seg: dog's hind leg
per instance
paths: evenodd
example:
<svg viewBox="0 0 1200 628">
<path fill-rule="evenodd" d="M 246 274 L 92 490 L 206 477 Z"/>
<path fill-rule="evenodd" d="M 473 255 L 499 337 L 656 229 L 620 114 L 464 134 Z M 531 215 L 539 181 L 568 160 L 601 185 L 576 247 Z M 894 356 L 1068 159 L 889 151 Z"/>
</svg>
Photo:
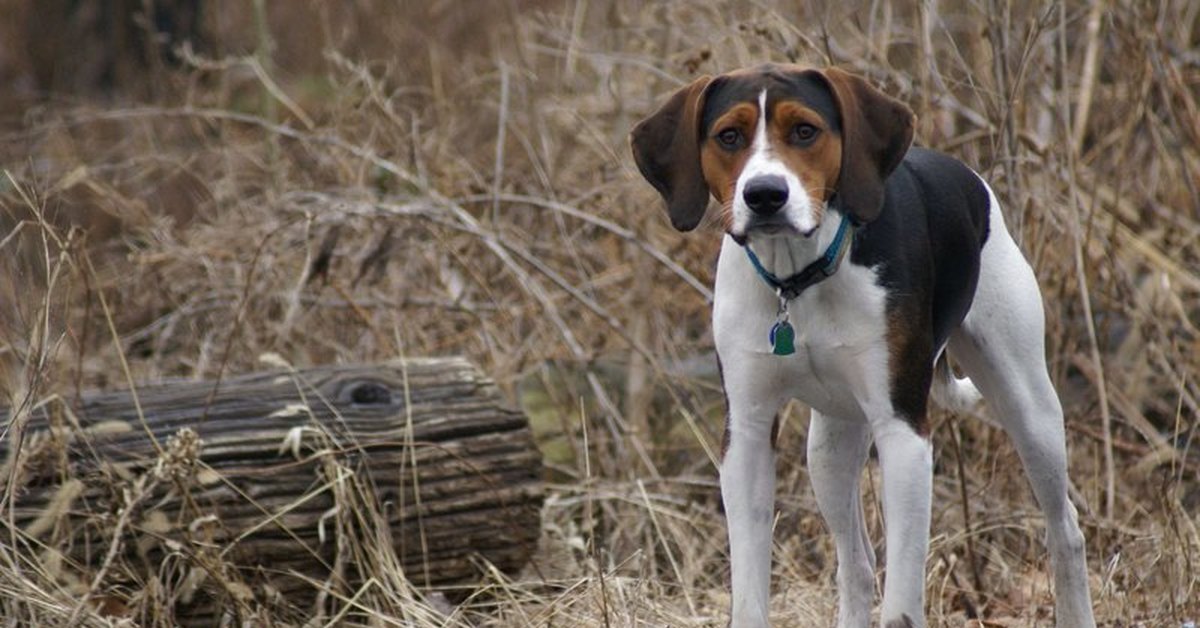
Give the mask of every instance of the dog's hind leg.
<svg viewBox="0 0 1200 628">
<path fill-rule="evenodd" d="M 1054 572 L 1056 621 L 1060 628 L 1094 628 L 1083 536 L 1078 526 L 1076 510 L 1069 500 L 1063 412 L 1049 377 L 1044 354 L 1044 315 L 1041 296 L 1032 270 L 1007 232 L 993 194 L 990 236 L 982 251 L 981 272 L 973 305 L 959 330 L 952 335 L 949 350 L 982 393 L 992 414 L 1013 440 L 1046 521 L 1048 546 Z"/>
<path fill-rule="evenodd" d="M 808 462 L 807 467 L 819 508 L 835 540 L 837 554 L 838 628 L 868 627 L 875 586 L 874 572 L 875 557 L 865 526 L 859 480 L 868 456 L 870 445 L 870 431 L 868 422 L 827 417 L 813 409 L 807 442 Z"/>
</svg>

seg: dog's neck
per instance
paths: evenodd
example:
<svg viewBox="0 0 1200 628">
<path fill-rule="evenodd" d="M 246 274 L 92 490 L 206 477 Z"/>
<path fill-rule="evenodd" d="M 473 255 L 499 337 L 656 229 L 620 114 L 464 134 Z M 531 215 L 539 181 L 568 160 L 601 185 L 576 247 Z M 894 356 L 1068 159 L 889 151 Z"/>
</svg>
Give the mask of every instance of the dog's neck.
<svg viewBox="0 0 1200 628">
<path fill-rule="evenodd" d="M 765 269 L 781 279 L 785 279 L 799 272 L 822 256 L 833 242 L 842 218 L 841 213 L 830 208 L 825 211 L 821 224 L 813 235 L 807 238 L 796 235 L 780 235 L 751 237 L 747 244 L 759 259 Z"/>
</svg>

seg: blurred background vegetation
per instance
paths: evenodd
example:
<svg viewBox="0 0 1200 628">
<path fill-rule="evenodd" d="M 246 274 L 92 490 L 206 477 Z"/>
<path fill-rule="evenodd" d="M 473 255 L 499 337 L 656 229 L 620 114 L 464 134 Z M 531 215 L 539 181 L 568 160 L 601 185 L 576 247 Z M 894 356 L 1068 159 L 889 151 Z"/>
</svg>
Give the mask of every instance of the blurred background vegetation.
<svg viewBox="0 0 1200 628">
<path fill-rule="evenodd" d="M 715 477 L 723 410 L 707 318 L 719 232 L 711 224 L 686 237 L 670 229 L 654 192 L 637 177 L 625 143 L 630 126 L 689 78 L 767 61 L 841 65 L 860 73 L 915 108 L 919 143 L 957 155 L 992 181 L 1012 229 L 1038 273 L 1047 305 L 1048 358 L 1066 408 L 1074 490 L 1086 535 L 1099 618 L 1111 625 L 1177 625 L 1197 618 L 1200 550 L 1200 454 L 1195 443 L 1200 404 L 1200 3 L 1178 0 L 841 2 L 612 0 L 109 0 L 0 0 L 0 400 L 19 414 L 88 389 L 126 387 L 125 361 L 134 381 L 213 377 L 260 368 L 258 356 L 273 352 L 298 365 L 462 353 L 477 362 L 530 414 L 550 470 L 543 550 L 528 573 L 489 582 L 489 594 L 450 608 L 416 591 L 376 590 L 360 599 L 364 622 L 410 621 L 420 625 L 725 625 L 727 559 Z M 1040 520 L 1008 439 L 987 422 L 938 414 L 935 421 L 937 490 L 928 582 L 933 625 L 960 625 L 976 615 L 996 626 L 1045 625 L 1051 608 Z M 834 615 L 832 546 L 815 510 L 803 466 L 806 408 L 789 409 L 782 437 L 773 613 L 780 625 L 826 625 Z M 50 567 L 10 549 L 0 550 L 0 615 L 31 621 L 63 621 L 84 591 L 120 599 L 120 613 L 89 608 L 83 615 L 100 624 L 150 616 L 176 583 L 129 567 L 94 582 L 87 571 Z M 873 538 L 881 538 L 874 467 L 863 478 Z M 263 591 L 253 592 L 259 619 L 287 624 Z"/>
</svg>

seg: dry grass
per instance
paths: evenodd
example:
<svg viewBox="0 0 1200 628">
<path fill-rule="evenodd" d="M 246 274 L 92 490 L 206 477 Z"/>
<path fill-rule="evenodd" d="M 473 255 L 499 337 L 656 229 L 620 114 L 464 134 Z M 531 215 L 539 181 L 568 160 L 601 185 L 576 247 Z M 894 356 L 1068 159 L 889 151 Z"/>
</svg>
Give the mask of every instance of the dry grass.
<svg viewBox="0 0 1200 628">
<path fill-rule="evenodd" d="M 270 3 L 268 23 L 221 2 L 210 27 L 219 45 L 179 67 L 153 67 L 151 96 L 7 101 L 0 141 L 0 387 L 14 414 L 3 437 L 16 444 L 30 409 L 91 389 L 166 377 L 211 378 L 256 368 L 257 357 L 271 351 L 298 365 L 452 353 L 470 356 L 531 412 L 550 465 L 543 551 L 527 574 L 489 577 L 486 590 L 456 608 L 413 589 L 385 559 L 371 591 L 338 591 L 325 600 L 323 619 L 383 625 L 724 625 L 727 560 L 713 461 L 722 422 L 707 312 L 717 242 L 713 227 L 688 237 L 671 232 L 652 190 L 637 178 L 625 143 L 629 126 L 687 78 L 768 60 L 842 64 L 869 76 L 918 111 L 918 141 L 959 156 L 988 177 L 1007 208 L 1009 223 L 1038 272 L 1047 306 L 1050 366 L 1066 407 L 1072 475 L 1086 535 L 1098 618 L 1107 625 L 1177 626 L 1200 617 L 1200 461 L 1196 433 L 1200 417 L 1200 4 L 1188 0 L 1077 2 L 1041 7 L 998 0 L 850 3 L 580 0 L 544 2 L 294 4 Z M 969 608 L 1000 626 L 1046 625 L 1051 610 L 1040 519 L 1007 438 L 986 422 L 935 417 L 936 497 L 927 587 L 932 625 L 963 625 Z M 157 616 L 181 584 L 164 572 L 139 575 L 119 558 L 105 571 L 51 560 L 55 537 L 13 528 L 9 477 L 0 510 L 0 614 L 9 625 L 113 625 Z M 796 405 L 783 430 L 773 609 L 778 625 L 828 625 L 834 613 L 832 545 L 816 513 L 802 461 L 807 411 Z M 288 623 L 296 618 L 272 615 L 268 592 L 250 590 L 247 621 Z M 864 479 L 872 538 L 881 538 L 874 466 Z"/>
</svg>

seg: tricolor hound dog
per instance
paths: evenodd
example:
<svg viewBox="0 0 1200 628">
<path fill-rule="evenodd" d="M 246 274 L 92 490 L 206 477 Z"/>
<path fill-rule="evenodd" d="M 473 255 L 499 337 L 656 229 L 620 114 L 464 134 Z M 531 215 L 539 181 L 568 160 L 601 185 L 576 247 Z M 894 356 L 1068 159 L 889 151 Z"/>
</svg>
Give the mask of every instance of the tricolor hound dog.
<svg viewBox="0 0 1200 628">
<path fill-rule="evenodd" d="M 808 468 L 817 502 L 837 545 L 838 626 L 868 626 L 875 585 L 875 556 L 865 530 L 859 480 L 873 440 L 881 465 L 887 556 L 880 622 L 888 628 L 924 625 L 925 564 L 930 524 L 932 469 L 927 404 L 929 394 L 953 408 L 975 403 L 981 394 L 1016 446 L 1045 519 L 1056 593 L 1057 626 L 1094 627 L 1083 539 L 1069 498 L 1063 414 L 1045 365 L 1043 304 L 1034 273 L 1008 232 L 995 195 L 976 173 L 956 160 L 928 149 L 910 148 L 915 120 L 910 109 L 849 72 L 766 65 L 693 81 L 632 130 L 631 144 L 640 173 L 663 195 L 673 227 L 685 232 L 698 226 L 711 194 L 720 204 L 725 234 L 717 269 L 713 323 L 728 412 L 720 475 L 731 549 L 733 627 L 765 626 L 768 622 L 777 414 L 789 398 L 798 398 L 813 408 L 808 441 Z M 957 379 L 945 364 L 943 351 L 950 352 L 969 378 Z"/>
</svg>

